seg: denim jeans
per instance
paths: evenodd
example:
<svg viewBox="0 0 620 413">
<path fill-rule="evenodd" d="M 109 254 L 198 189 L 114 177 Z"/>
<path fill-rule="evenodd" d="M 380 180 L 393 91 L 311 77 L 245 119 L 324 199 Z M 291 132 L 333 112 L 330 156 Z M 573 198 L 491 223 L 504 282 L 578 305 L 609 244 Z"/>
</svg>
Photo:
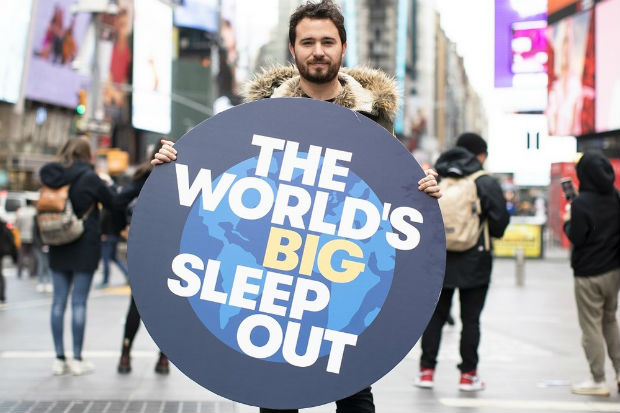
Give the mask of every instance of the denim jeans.
<svg viewBox="0 0 620 413">
<path fill-rule="evenodd" d="M 38 284 L 45 284 L 50 282 L 49 256 L 47 252 L 43 252 L 40 247 L 35 247 L 34 250 L 38 278 Z"/>
<path fill-rule="evenodd" d="M 53 299 L 51 313 L 51 326 L 55 349 L 57 357 L 64 356 L 64 345 L 63 341 L 64 323 L 64 315 L 68 299 L 69 293 L 71 291 L 71 301 L 72 311 L 71 320 L 72 324 L 73 354 L 74 358 L 80 359 L 81 357 L 86 318 L 86 304 L 93 276 L 93 272 L 88 272 L 58 271 L 52 270 L 53 290 Z M 73 283 L 73 290 L 70 290 Z"/>
<path fill-rule="evenodd" d="M 128 274 L 127 268 L 125 264 L 122 260 L 117 257 L 117 248 L 119 240 L 119 237 L 115 235 L 106 235 L 102 243 L 102 250 L 103 272 L 103 283 L 106 284 L 109 282 L 110 266 L 110 261 L 115 262 L 126 278 L 127 278 Z"/>
</svg>

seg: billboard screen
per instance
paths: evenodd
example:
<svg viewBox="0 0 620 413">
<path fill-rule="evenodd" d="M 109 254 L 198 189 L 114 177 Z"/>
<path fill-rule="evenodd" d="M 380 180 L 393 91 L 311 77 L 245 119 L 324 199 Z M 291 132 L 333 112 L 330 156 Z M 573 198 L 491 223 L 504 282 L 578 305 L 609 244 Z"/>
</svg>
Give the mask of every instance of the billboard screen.
<svg viewBox="0 0 620 413">
<path fill-rule="evenodd" d="M 0 99 L 12 103 L 16 103 L 19 98 L 20 89 L 28 31 L 30 21 L 32 0 L 24 0 L 20 2 L 7 2 L 3 3 L 3 10 L 0 14 L 0 53 Z"/>
<path fill-rule="evenodd" d="M 594 132 L 594 38 L 594 11 L 590 10 L 567 17 L 549 26 L 547 30 L 549 62 L 549 76 L 547 116 L 549 124 L 549 134 L 559 136 L 578 136 Z"/>
<path fill-rule="evenodd" d="M 165 134 L 169 133 L 171 128 L 171 109 L 172 35 L 172 8 L 158 0 L 135 0 L 134 36 L 132 120 L 134 128 Z"/>
<path fill-rule="evenodd" d="M 72 64 L 79 52 L 88 27 L 91 15 L 87 13 L 72 14 L 70 9 L 75 0 L 57 0 L 55 1 L 39 1 L 33 22 L 34 26 L 33 38 L 30 63 L 27 78 L 26 97 L 30 99 L 67 107 L 75 107 L 78 101 L 77 92 L 88 83 L 88 76 L 82 75 L 72 68 Z"/>
<path fill-rule="evenodd" d="M 176 7 L 174 10 L 174 23 L 176 26 L 192 28 L 212 32 L 216 32 L 218 27 L 218 23 L 217 0 L 184 0 L 183 6 Z"/>
<path fill-rule="evenodd" d="M 546 21 L 542 20 L 536 21 L 518 22 L 512 24 L 512 38 L 511 42 L 512 58 L 512 62 L 511 69 L 514 74 L 529 73 L 546 73 L 548 57 L 547 52 L 547 43 L 545 33 L 546 25 Z"/>
<path fill-rule="evenodd" d="M 548 13 L 551 14 L 555 13 L 570 6 L 573 6 L 580 2 L 577 0 L 548 0 Z"/>
<path fill-rule="evenodd" d="M 114 14 L 101 14 L 101 20 L 107 29 L 104 33 L 104 37 L 99 40 L 100 56 L 99 60 L 103 83 L 103 93 L 102 97 L 105 116 L 107 120 L 121 121 L 128 117 L 128 94 L 124 86 L 130 83 L 132 55 L 132 48 L 131 39 L 133 27 L 133 0 L 120 0 L 118 4 L 118 12 Z"/>
<path fill-rule="evenodd" d="M 618 43 L 620 36 L 620 27 L 617 22 L 620 17 L 620 0 L 607 0 L 597 4 L 595 12 L 596 16 L 595 38 L 596 50 L 601 52 L 596 54 L 596 92 L 595 111 L 596 119 L 595 123 L 597 132 L 602 132 L 620 129 L 620 50 Z"/>
<path fill-rule="evenodd" d="M 526 2 L 517 2 L 509 0 L 495 0 L 495 46 L 494 87 L 499 88 L 510 88 L 514 86 L 513 82 L 515 75 L 524 76 L 534 73 L 540 73 L 539 68 L 533 69 L 533 65 L 539 66 L 546 53 L 546 39 L 540 37 L 542 22 L 546 22 L 547 17 L 546 12 L 547 0 L 534 0 Z"/>
</svg>

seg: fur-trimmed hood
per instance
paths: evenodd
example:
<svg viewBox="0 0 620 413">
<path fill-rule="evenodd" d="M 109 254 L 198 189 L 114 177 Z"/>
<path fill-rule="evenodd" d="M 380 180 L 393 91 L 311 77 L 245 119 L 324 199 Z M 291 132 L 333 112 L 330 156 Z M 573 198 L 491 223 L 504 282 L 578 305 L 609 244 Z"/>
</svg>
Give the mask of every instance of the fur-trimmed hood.
<svg viewBox="0 0 620 413">
<path fill-rule="evenodd" d="M 380 70 L 365 67 L 353 69 L 341 68 L 338 75 L 339 79 L 343 85 L 343 89 L 333 102 L 334 103 L 364 114 L 374 120 L 389 131 L 392 132 L 394 118 L 398 107 L 398 98 L 396 82 Z M 287 97 L 303 97 L 305 93 L 301 90 L 299 73 L 296 67 L 289 65 L 265 69 L 246 85 L 245 92 L 245 102 L 251 102 L 266 98 Z"/>
</svg>

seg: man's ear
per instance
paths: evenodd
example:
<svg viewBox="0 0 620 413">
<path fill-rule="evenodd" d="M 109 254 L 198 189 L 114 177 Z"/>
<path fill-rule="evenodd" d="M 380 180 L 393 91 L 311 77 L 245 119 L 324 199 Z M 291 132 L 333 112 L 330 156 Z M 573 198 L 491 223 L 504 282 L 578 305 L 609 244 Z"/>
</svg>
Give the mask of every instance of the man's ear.
<svg viewBox="0 0 620 413">
<path fill-rule="evenodd" d="M 347 43 L 345 42 L 344 44 L 343 42 L 343 47 L 342 56 L 343 58 L 346 52 L 347 47 Z"/>
<path fill-rule="evenodd" d="M 293 56 L 293 60 L 295 60 L 294 46 L 293 45 L 289 43 L 289 53 L 290 51 L 292 58 Z"/>
</svg>

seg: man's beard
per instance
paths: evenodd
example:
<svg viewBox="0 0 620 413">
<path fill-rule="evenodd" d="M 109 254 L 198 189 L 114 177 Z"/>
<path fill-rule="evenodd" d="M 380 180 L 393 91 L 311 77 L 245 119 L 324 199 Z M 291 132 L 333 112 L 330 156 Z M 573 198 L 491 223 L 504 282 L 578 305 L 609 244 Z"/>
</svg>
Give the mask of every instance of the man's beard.
<svg viewBox="0 0 620 413">
<path fill-rule="evenodd" d="M 338 74 L 339 69 L 341 64 L 341 58 L 336 62 L 331 62 L 328 60 L 313 61 L 310 63 L 327 63 L 327 68 L 319 72 L 315 71 L 311 71 L 309 63 L 303 63 L 296 60 L 296 65 L 299 71 L 302 78 L 313 83 L 319 84 L 328 83 L 332 81 Z"/>
</svg>

